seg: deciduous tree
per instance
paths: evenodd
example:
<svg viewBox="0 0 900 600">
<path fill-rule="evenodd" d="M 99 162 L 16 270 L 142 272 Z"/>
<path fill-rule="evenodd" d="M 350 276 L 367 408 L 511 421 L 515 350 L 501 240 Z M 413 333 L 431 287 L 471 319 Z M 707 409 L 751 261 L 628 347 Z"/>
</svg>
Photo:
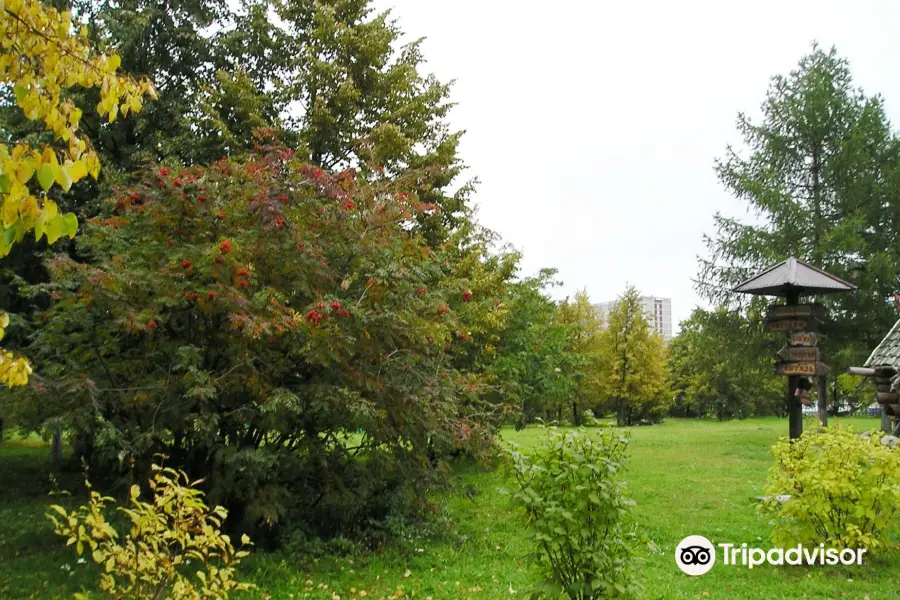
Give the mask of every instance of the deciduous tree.
<svg viewBox="0 0 900 600">
<path fill-rule="evenodd" d="M 600 407 L 601 403 L 608 398 L 610 390 L 610 381 L 611 355 L 609 346 L 604 343 L 604 326 L 601 316 L 592 305 L 586 292 L 581 290 L 572 300 L 567 298 L 559 305 L 557 320 L 565 329 L 565 342 L 563 350 L 567 380 L 568 384 L 565 388 L 565 397 L 571 409 L 571 415 L 574 426 L 581 425 L 583 413 Z"/>
<path fill-rule="evenodd" d="M 604 342 L 610 353 L 612 366 L 609 372 L 609 384 L 612 391 L 617 422 L 619 426 L 631 425 L 643 419 L 658 420 L 664 416 L 670 402 L 666 392 L 665 347 L 661 336 L 650 329 L 638 291 L 633 287 L 629 287 L 610 309 Z"/>
<path fill-rule="evenodd" d="M 422 508 L 425 487 L 440 475 L 439 463 L 452 451 L 485 449 L 503 416 L 503 407 L 487 398 L 480 369 L 460 362 L 460 353 L 481 356 L 490 332 L 502 325 L 503 312 L 490 296 L 503 293 L 503 260 L 493 263 L 479 237 L 462 233 L 435 250 L 410 223 L 433 206 L 419 199 L 416 174 L 367 183 L 350 170 L 334 174 L 298 159 L 292 150 L 267 146 L 248 159 L 185 169 L 151 168 L 137 185 L 117 194 L 108 214 L 91 221 L 80 243 L 91 259 L 86 264 L 61 255 L 51 260 L 52 283 L 34 288 L 55 300 L 29 351 L 40 361 L 50 402 L 19 401 L 20 420 L 37 425 L 55 416 L 95 444 L 91 459 L 143 481 L 154 453 L 162 452 L 193 477 L 208 477 L 210 498 L 228 507 L 236 521 L 276 534 L 276 524 L 301 525 L 316 533 L 359 532 L 393 507 Z"/>
<path fill-rule="evenodd" d="M 712 311 L 695 309 L 690 318 L 680 324 L 680 332 L 670 343 L 668 349 L 669 385 L 676 399 L 672 411 L 678 416 L 712 416 L 720 420 L 781 413 L 784 408 L 784 379 L 775 375 L 773 365 L 781 340 L 763 333 L 759 315 L 749 319 L 741 310 L 723 308 Z"/>
</svg>

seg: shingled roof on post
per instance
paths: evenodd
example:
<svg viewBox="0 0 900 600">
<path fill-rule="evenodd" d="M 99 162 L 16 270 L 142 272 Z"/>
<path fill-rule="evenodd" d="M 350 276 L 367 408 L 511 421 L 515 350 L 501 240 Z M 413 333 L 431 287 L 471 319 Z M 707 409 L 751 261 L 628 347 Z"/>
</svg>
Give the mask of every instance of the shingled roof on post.
<svg viewBox="0 0 900 600">
<path fill-rule="evenodd" d="M 898 320 L 890 331 L 874 350 L 865 363 L 865 367 L 889 367 L 900 368 L 900 320 Z"/>
<path fill-rule="evenodd" d="M 759 274 L 743 282 L 733 289 L 734 292 L 759 295 L 784 296 L 794 293 L 801 295 L 814 295 L 850 291 L 856 289 L 854 285 L 793 257 L 770 267 Z"/>
<path fill-rule="evenodd" d="M 900 386 L 900 339 L 900 321 L 897 321 L 889 332 L 874 350 L 865 363 L 865 367 L 851 367 L 849 373 L 873 378 L 877 391 L 875 398 L 882 407 L 882 429 L 887 433 L 900 437 Z"/>
</svg>

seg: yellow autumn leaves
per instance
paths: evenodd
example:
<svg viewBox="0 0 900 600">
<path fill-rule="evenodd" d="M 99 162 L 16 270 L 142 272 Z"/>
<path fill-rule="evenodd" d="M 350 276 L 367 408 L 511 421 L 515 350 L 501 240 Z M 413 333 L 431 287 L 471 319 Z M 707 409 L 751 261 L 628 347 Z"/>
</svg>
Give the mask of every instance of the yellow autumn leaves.
<svg viewBox="0 0 900 600">
<path fill-rule="evenodd" d="M 66 192 L 75 183 L 89 175 L 96 179 L 100 169 L 100 162 L 88 139 L 77 130 L 83 113 L 63 92 L 74 86 L 100 89 L 98 112 L 112 123 L 117 117 L 141 110 L 144 96 L 157 97 L 152 83 L 146 78 L 141 81 L 115 74 L 121 62 L 120 56 L 95 53 L 87 38 L 87 30 L 83 26 L 73 35 L 72 13 L 48 7 L 38 0 L 0 0 L 0 82 L 12 86 L 17 105 L 27 119 L 42 122 L 45 130 L 53 134 L 54 144 L 37 147 L 25 140 L 0 145 L 0 257 L 6 256 L 14 243 L 21 241 L 26 233 L 33 231 L 37 240 L 46 235 L 48 243 L 53 243 L 63 235 L 74 236 L 78 228 L 75 214 L 61 214 L 56 204 L 47 198 L 47 193 L 55 184 Z M 26 384 L 30 366 L 6 353 L 0 352 L 0 382 L 11 386 Z"/>
<path fill-rule="evenodd" d="M 5 145 L 0 144 L 0 168 L 3 174 L 0 183 L 0 190 L 3 194 L 3 201 L 0 207 L 0 222 L 3 228 L 3 234 L 0 238 L 0 257 L 7 255 L 15 242 L 21 241 L 27 231 L 34 231 L 36 240 L 46 235 L 50 245 L 63 235 L 74 236 L 77 230 L 77 219 L 74 214 L 61 215 L 55 202 L 46 198 L 39 204 L 38 198 L 31 194 L 28 187 L 29 180 L 36 179 L 39 186 L 45 192 L 55 184 L 68 191 L 73 182 L 85 177 L 89 172 L 95 176 L 100 166 L 95 156 L 83 158 L 77 161 L 60 164 L 54 150 L 48 147 L 41 152 L 29 149 L 22 145 L 17 146 L 11 155 Z"/>
<path fill-rule="evenodd" d="M 155 97 L 155 91 L 149 80 L 138 81 L 115 74 L 122 60 L 118 56 L 95 53 L 88 42 L 85 28 L 72 36 L 72 15 L 67 11 L 59 12 L 37 0 L 2 0 L 0 4 L 0 81 L 12 85 L 17 105 L 28 120 L 40 120 L 60 145 L 56 147 L 35 148 L 26 142 L 18 142 L 10 146 L 0 143 L 0 186 L 3 235 L 0 241 L 0 256 L 6 256 L 13 242 L 20 241 L 26 232 L 34 230 L 37 239 L 47 234 L 50 244 L 62 235 L 75 235 L 76 223 L 74 215 L 59 215 L 55 206 L 32 195 L 30 183 L 34 178 L 45 194 L 55 184 L 67 192 L 72 184 L 89 175 L 97 178 L 101 163 L 86 138 L 77 129 L 83 113 L 69 98 L 63 97 L 63 90 L 74 86 L 100 88 L 98 112 L 112 122 L 120 112 L 124 115 L 141 110 L 144 93 Z"/>
<path fill-rule="evenodd" d="M 11 353 L 0 350 L 0 381 L 4 382 L 11 387 L 15 385 L 24 385 L 32 371 L 31 367 L 26 360 L 14 357 Z M 0 341 L 4 337 L 6 328 L 9 324 L 9 317 L 5 314 L 0 314 Z"/>
</svg>

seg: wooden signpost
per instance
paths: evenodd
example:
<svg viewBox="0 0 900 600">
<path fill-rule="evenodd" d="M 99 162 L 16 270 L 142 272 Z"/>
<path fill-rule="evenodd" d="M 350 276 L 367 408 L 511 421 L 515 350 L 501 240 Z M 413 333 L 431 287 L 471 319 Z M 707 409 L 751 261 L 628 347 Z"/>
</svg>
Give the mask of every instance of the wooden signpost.
<svg viewBox="0 0 900 600">
<path fill-rule="evenodd" d="M 767 316 L 764 325 L 764 331 L 768 333 L 793 332 L 808 332 L 817 331 L 820 320 L 811 317 L 807 318 L 780 318 L 771 319 Z"/>
<path fill-rule="evenodd" d="M 802 378 L 809 377 L 823 377 L 829 370 L 827 366 L 819 360 L 820 354 L 817 345 L 818 339 L 815 332 L 826 316 L 824 306 L 813 304 L 796 304 L 790 303 L 783 305 L 772 305 L 768 307 L 764 324 L 764 331 L 775 333 L 786 333 L 787 344 L 777 352 L 775 369 L 777 374 L 788 377 L 788 386 L 790 413 L 790 433 L 792 438 L 799 437 L 802 427 L 802 410 L 798 409 L 801 401 L 805 404 L 809 395 L 809 386 Z M 819 418 L 823 421 L 828 417 L 824 414 L 820 414 Z M 823 413 L 824 403 L 820 403 L 820 413 Z"/>
<path fill-rule="evenodd" d="M 797 332 L 788 332 L 788 345 L 792 347 L 816 347 L 818 339 L 815 333 L 797 331 Z"/>
<path fill-rule="evenodd" d="M 819 304 L 800 304 L 800 297 L 847 292 L 856 289 L 853 285 L 793 256 L 766 269 L 736 286 L 733 291 L 737 293 L 765 296 L 777 296 L 785 298 L 784 304 L 769 306 L 764 324 L 766 332 L 787 334 L 787 346 L 778 352 L 777 373 L 787 376 L 787 404 L 789 419 L 789 433 L 791 439 L 799 438 L 802 432 L 803 417 L 800 402 L 809 389 L 805 377 L 818 376 L 819 418 L 824 426 L 827 418 L 825 407 L 826 388 L 824 374 L 828 369 L 820 360 L 815 332 L 826 317 L 824 306 Z"/>
<path fill-rule="evenodd" d="M 768 307 L 767 312 L 766 319 L 770 320 L 796 318 L 813 318 L 821 320 L 825 318 L 825 309 L 824 305 L 814 304 L 805 304 L 803 305 L 772 305 Z"/>
<path fill-rule="evenodd" d="M 823 362 L 781 362 L 776 364 L 776 374 L 783 375 L 817 376 L 827 374 L 829 368 Z"/>
<path fill-rule="evenodd" d="M 819 352 L 817 348 L 813 347 L 799 347 L 785 346 L 777 352 L 776 356 L 785 363 L 802 362 L 806 362 L 810 361 L 815 362 L 819 360 Z"/>
</svg>

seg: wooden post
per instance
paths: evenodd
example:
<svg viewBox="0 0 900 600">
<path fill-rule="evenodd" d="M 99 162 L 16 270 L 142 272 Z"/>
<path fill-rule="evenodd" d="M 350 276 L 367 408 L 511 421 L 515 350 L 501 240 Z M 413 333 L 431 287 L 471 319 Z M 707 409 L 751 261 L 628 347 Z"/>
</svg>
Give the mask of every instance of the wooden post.
<svg viewBox="0 0 900 600">
<path fill-rule="evenodd" d="M 796 394 L 798 386 L 798 376 L 793 375 L 788 377 L 787 394 L 787 401 L 789 421 L 789 435 L 790 439 L 797 439 L 801 437 L 803 428 L 802 416 L 802 407 L 799 399 Z M 786 299 L 786 305 L 791 306 L 795 306 L 799 304 L 799 292 L 793 291 L 787 294 Z"/>
<path fill-rule="evenodd" d="M 827 427 L 827 422 L 828 418 L 827 411 L 827 386 L 826 375 L 822 374 L 817 377 L 818 389 L 817 397 L 818 419 L 822 427 Z"/>
</svg>

